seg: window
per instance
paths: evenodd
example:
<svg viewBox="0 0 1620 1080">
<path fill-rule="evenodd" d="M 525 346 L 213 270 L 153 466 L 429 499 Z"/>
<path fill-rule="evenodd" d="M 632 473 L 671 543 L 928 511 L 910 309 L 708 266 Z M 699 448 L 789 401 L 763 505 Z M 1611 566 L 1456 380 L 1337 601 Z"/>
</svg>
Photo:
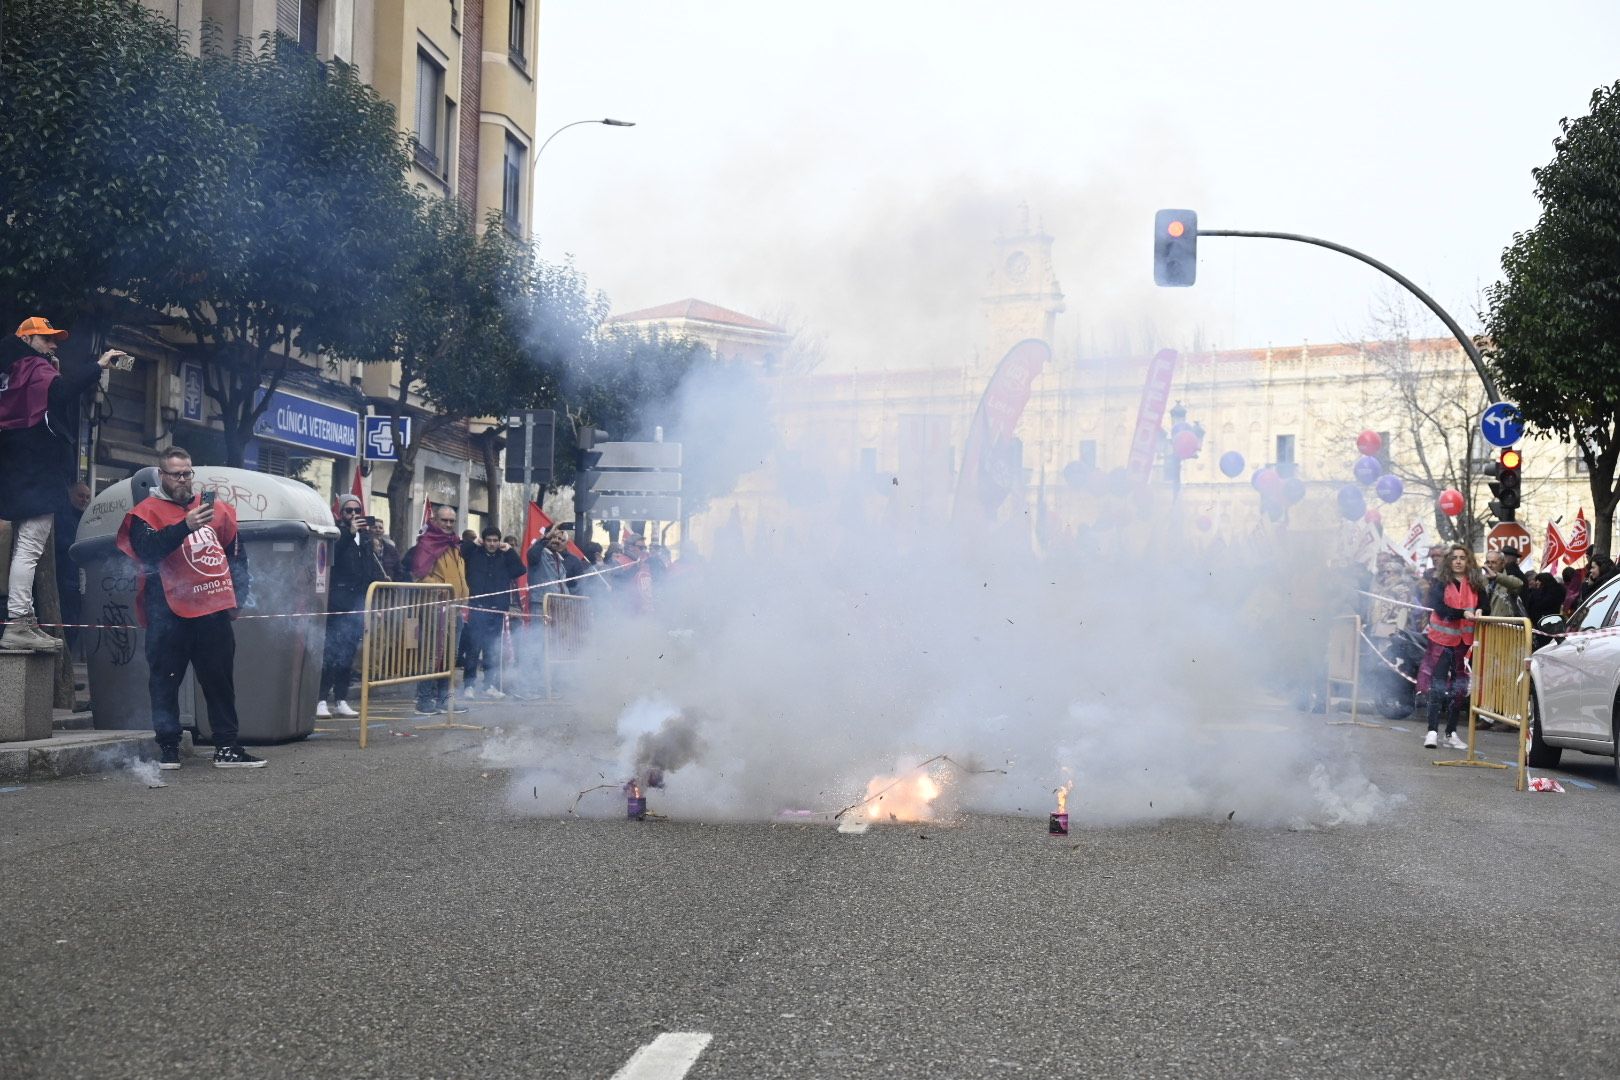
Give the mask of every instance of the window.
<svg viewBox="0 0 1620 1080">
<path fill-rule="evenodd" d="M 525 49 L 527 22 L 527 0 L 510 0 L 509 35 L 509 57 L 526 69 L 526 56 Z"/>
<path fill-rule="evenodd" d="M 1097 468 L 1097 440 L 1082 440 L 1079 446 L 1078 462 L 1082 468 L 1090 470 Z"/>
<path fill-rule="evenodd" d="M 1603 626 L 1607 615 L 1614 605 L 1617 595 L 1620 595 L 1620 585 L 1612 581 L 1594 594 L 1572 614 L 1568 624 L 1570 631 L 1596 630 Z"/>
<path fill-rule="evenodd" d="M 525 147 L 508 133 L 506 137 L 503 178 L 503 221 L 508 231 L 516 235 L 522 235 L 522 199 Z"/>
<path fill-rule="evenodd" d="M 319 5 L 317 0 L 300 0 L 300 6 L 298 26 L 298 41 L 300 46 L 312 53 L 316 52 Z"/>
<path fill-rule="evenodd" d="M 444 120 L 445 100 L 445 69 L 424 50 L 418 50 L 415 151 L 418 163 L 438 177 L 446 175 L 445 150 L 446 125 Z"/>
<path fill-rule="evenodd" d="M 1278 435 L 1276 439 L 1275 465 L 1295 465 L 1296 439 L 1295 435 Z"/>
</svg>

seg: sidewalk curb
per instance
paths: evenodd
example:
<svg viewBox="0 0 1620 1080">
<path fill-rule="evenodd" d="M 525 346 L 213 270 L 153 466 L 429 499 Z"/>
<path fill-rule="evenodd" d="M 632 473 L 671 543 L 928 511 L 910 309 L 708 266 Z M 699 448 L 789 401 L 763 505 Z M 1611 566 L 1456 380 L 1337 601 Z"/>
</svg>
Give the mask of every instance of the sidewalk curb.
<svg viewBox="0 0 1620 1080">
<path fill-rule="evenodd" d="M 91 730 L 59 732 L 46 739 L 21 742 L 0 743 L 0 782 L 42 781 L 118 770 L 130 759 L 156 759 L 158 748 L 152 731 Z M 189 731 L 182 736 L 181 756 L 189 756 L 193 750 Z"/>
</svg>

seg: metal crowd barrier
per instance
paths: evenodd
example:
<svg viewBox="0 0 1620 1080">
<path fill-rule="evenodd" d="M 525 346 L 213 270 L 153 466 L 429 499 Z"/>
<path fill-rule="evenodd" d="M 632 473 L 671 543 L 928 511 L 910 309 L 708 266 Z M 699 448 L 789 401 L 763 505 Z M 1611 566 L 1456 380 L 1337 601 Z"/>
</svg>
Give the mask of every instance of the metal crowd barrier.
<svg viewBox="0 0 1620 1080">
<path fill-rule="evenodd" d="M 577 664 L 581 661 L 589 634 L 590 616 L 590 599 L 584 596 L 547 593 L 543 599 L 545 689 L 548 701 L 556 697 L 556 675 L 559 668 Z"/>
<path fill-rule="evenodd" d="M 1533 645 L 1530 619 L 1524 618 L 1502 618 L 1480 617 L 1475 620 L 1475 640 L 1472 651 L 1472 682 L 1468 723 L 1467 753 L 1463 759 L 1435 761 L 1435 765 L 1480 767 L 1502 769 L 1508 766 L 1478 758 L 1475 752 L 1475 741 L 1477 716 L 1512 725 L 1518 729 L 1517 750 L 1518 774 L 1515 789 L 1523 792 L 1527 784 L 1527 746 L 1529 727 L 1529 660 Z"/>
<path fill-rule="evenodd" d="M 1333 725 L 1353 724 L 1359 726 L 1377 727 L 1359 719 L 1359 690 L 1362 624 L 1359 614 L 1334 617 L 1329 630 L 1324 698 L 1324 709 L 1330 715 L 1334 710 L 1334 687 L 1349 685 L 1350 719 L 1341 721 L 1329 721 Z"/>
<path fill-rule="evenodd" d="M 452 679 L 456 669 L 456 639 L 460 621 L 459 610 L 452 607 L 454 589 L 448 584 L 375 582 L 369 586 L 366 597 L 360 671 L 359 746 L 366 748 L 372 689 L 442 679 Z M 418 726 L 424 729 L 478 729 L 478 725 L 455 723 L 454 693 L 447 697 L 449 720 Z"/>
</svg>

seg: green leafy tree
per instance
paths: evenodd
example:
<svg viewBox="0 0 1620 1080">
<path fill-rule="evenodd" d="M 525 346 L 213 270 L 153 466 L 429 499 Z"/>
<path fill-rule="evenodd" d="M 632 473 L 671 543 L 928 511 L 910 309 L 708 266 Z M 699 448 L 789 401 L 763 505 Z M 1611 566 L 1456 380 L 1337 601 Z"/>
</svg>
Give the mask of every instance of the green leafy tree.
<svg viewBox="0 0 1620 1080">
<path fill-rule="evenodd" d="M 396 543 L 408 544 L 411 523 L 405 515 L 418 451 L 434 435 L 474 418 L 544 405 L 557 399 L 563 357 L 588 346 L 592 326 L 577 305 L 582 294 L 572 273 L 536 261 L 529 246 L 514 240 L 494 217 L 480 233 L 454 200 L 432 200 L 413 223 L 407 257 L 396 265 L 371 338 L 349 344 L 348 353 L 361 360 L 397 362 L 400 380 L 387 409 L 395 426 L 396 445 L 402 445 L 400 419 L 413 416 L 412 442 L 403 445 L 387 488 Z M 486 468 L 493 470 L 494 443 L 484 441 Z"/>
<path fill-rule="evenodd" d="M 182 50 L 173 27 L 132 0 L 7 0 L 0 60 L 0 257 L 0 318 L 10 325 L 38 313 L 95 338 L 113 322 L 157 322 L 155 312 L 135 310 L 127 295 L 175 278 L 185 253 L 203 249 L 223 224 L 229 162 L 242 152 L 243 135 L 228 124 L 200 73 L 201 64 Z"/>
<path fill-rule="evenodd" d="M 231 159 L 224 189 L 227 209 L 221 226 L 189 251 L 173 276 L 136 290 L 153 307 L 179 309 L 183 327 L 194 343 L 183 350 L 202 364 L 205 391 L 220 413 L 228 465 L 239 465 L 255 424 L 293 364 L 292 350 L 348 352 L 379 333 L 377 300 L 399 260 L 407 256 L 418 204 L 406 181 L 407 139 L 396 130 L 394 109 L 342 62 L 322 63 L 282 37 L 224 55 L 213 49 L 199 69 L 231 131 L 240 135 L 246 146 Z"/>
<path fill-rule="evenodd" d="M 1562 120 L 1552 162 L 1532 171 L 1542 214 L 1534 227 L 1516 235 L 1503 257 L 1504 280 L 1487 291 L 1486 350 L 1504 395 L 1517 403 L 1535 434 L 1560 437 L 1574 443 L 1586 465 L 1594 505 L 1593 540 L 1595 549 L 1610 550 L 1617 499 L 1615 476 L 1620 456 L 1620 332 L 1620 84 L 1596 89 L 1588 116 Z"/>
</svg>

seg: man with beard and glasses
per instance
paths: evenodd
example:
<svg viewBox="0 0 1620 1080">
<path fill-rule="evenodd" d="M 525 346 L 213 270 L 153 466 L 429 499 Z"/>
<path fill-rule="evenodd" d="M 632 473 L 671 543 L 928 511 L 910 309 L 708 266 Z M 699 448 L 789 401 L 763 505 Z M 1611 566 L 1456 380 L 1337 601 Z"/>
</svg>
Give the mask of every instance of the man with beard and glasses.
<svg viewBox="0 0 1620 1080">
<path fill-rule="evenodd" d="M 160 486 L 127 513 L 117 535 L 117 547 L 136 562 L 140 579 L 136 601 L 138 620 L 147 630 L 145 647 L 154 730 L 160 753 L 160 769 L 180 768 L 178 692 L 188 666 L 193 668 L 205 699 L 215 748 L 213 763 L 216 768 L 261 768 L 267 763 L 241 747 L 234 691 L 234 636 L 232 619 L 248 597 L 249 579 L 233 506 L 196 493 L 189 452 L 177 447 L 164 451 L 159 464 Z"/>
</svg>

